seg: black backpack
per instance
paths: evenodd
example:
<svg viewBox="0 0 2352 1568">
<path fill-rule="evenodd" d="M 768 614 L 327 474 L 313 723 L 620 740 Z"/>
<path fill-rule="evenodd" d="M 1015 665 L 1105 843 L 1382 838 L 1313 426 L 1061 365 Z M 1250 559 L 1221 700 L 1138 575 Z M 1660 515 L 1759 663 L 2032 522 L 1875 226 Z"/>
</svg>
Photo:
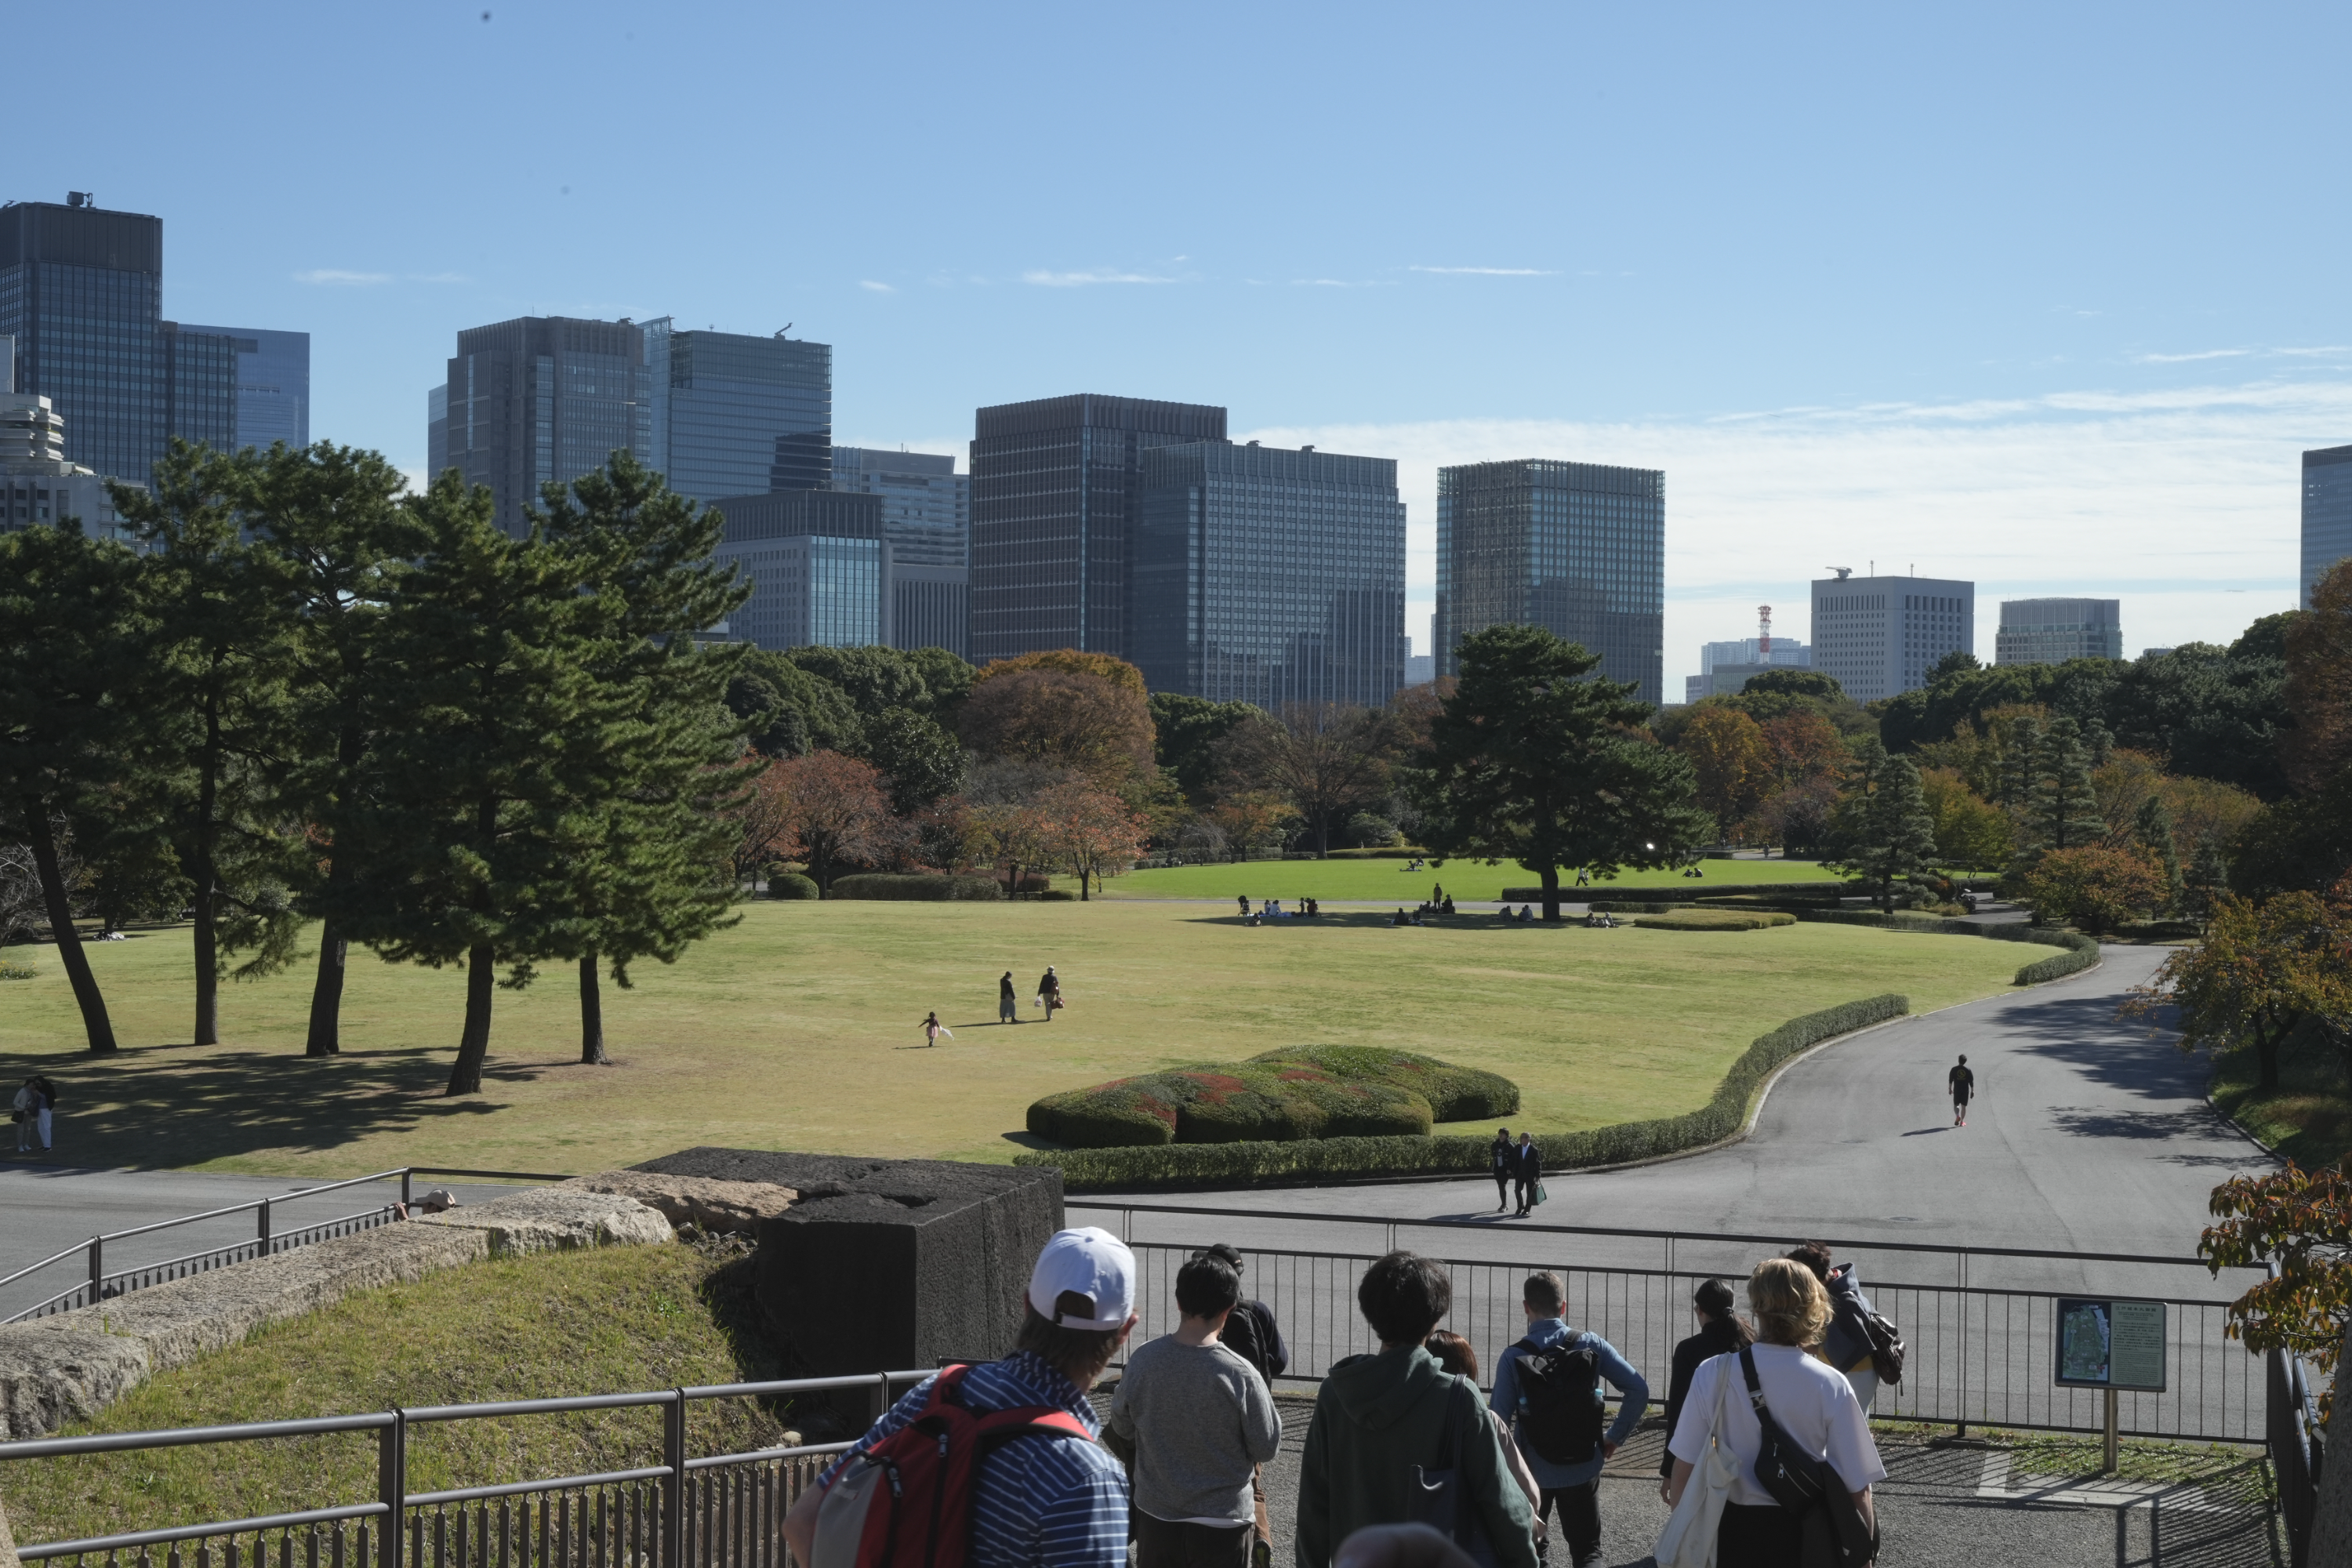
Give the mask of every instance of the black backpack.
<svg viewBox="0 0 2352 1568">
<path fill-rule="evenodd" d="M 1590 1336 L 1578 1332 L 1549 1347 L 1539 1347 L 1530 1339 L 1522 1339 L 1515 1347 L 1522 1352 L 1517 1370 L 1521 1403 L 1517 1430 L 1540 1458 L 1553 1464 L 1577 1464 L 1591 1460 L 1600 1451 L 1604 1427 L 1597 1348 Z"/>
</svg>

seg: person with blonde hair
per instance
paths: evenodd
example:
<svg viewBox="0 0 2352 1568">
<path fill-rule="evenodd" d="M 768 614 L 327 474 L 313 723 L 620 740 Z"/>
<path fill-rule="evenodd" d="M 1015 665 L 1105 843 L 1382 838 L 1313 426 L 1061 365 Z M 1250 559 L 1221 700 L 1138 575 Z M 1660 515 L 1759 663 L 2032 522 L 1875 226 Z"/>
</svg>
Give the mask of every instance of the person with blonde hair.
<svg viewBox="0 0 2352 1568">
<path fill-rule="evenodd" d="M 1711 1442 L 1722 1445 L 1737 1467 L 1717 1533 L 1717 1568 L 1801 1568 L 1805 1517 L 1780 1506 L 1759 1480 L 1755 1466 L 1764 1438 L 1760 1413 L 1766 1412 L 1791 1443 L 1825 1464 L 1849 1493 L 1862 1526 L 1874 1540 L 1876 1530 L 1870 1488 L 1887 1474 L 1871 1437 L 1866 1416 L 1845 1377 L 1813 1354 L 1831 1321 L 1832 1306 L 1821 1283 L 1804 1265 L 1784 1258 L 1759 1263 L 1747 1284 L 1757 1343 L 1706 1362 L 1696 1372 L 1669 1443 L 1675 1468 L 1662 1489 L 1669 1507 L 1677 1503 Z"/>
</svg>

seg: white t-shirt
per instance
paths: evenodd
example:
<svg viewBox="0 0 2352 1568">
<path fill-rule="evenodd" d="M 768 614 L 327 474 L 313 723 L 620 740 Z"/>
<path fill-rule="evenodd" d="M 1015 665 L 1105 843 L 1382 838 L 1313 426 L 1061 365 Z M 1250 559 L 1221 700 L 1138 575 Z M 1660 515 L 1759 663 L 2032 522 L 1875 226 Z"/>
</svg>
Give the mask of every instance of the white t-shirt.
<svg viewBox="0 0 2352 1568">
<path fill-rule="evenodd" d="M 1850 1491 L 1858 1491 L 1885 1478 L 1887 1473 L 1871 1436 L 1866 1418 L 1845 1376 L 1798 1348 L 1759 1343 L 1751 1348 L 1765 1404 L 1786 1436 L 1818 1458 L 1825 1458 Z M 1761 1445 L 1761 1428 L 1752 1406 L 1738 1354 L 1711 1358 L 1697 1368 L 1668 1447 L 1674 1458 L 1696 1465 L 1706 1454 L 1719 1379 L 1725 1383 L 1722 1408 L 1723 1439 L 1737 1459 L 1738 1472 L 1728 1500 L 1746 1506 L 1771 1506 L 1776 1500 L 1758 1483 L 1753 1465 Z"/>
</svg>

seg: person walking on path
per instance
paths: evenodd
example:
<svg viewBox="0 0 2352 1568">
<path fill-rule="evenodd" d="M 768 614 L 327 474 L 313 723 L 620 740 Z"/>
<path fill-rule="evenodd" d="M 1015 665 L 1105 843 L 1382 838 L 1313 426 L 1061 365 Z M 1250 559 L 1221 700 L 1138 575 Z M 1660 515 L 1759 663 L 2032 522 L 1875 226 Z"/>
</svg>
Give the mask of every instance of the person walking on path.
<svg viewBox="0 0 2352 1568">
<path fill-rule="evenodd" d="M 1538 1200 L 1538 1188 L 1542 1173 L 1540 1152 L 1533 1143 L 1531 1134 L 1523 1131 L 1513 1154 L 1512 1174 L 1514 1178 L 1517 1205 L 1515 1217 L 1526 1217 L 1531 1214 Z"/>
<path fill-rule="evenodd" d="M 1038 984 L 1038 999 L 1045 1013 L 1045 1021 L 1051 1023 L 1055 1013 L 1065 1005 L 1061 994 L 1059 979 L 1054 966 L 1048 965 Z"/>
<path fill-rule="evenodd" d="M 36 1137 L 39 1152 L 50 1152 L 52 1141 L 52 1113 L 56 1097 L 55 1088 L 45 1076 L 37 1074 L 27 1078 L 15 1098 L 14 1106 L 22 1114 L 18 1123 L 17 1152 L 32 1152 Z"/>
<path fill-rule="evenodd" d="M 1487 1414 L 1501 1441 L 1503 1455 L 1512 1477 L 1537 1513 L 1532 1531 L 1539 1561 L 1547 1552 L 1548 1525 L 1541 1510 L 1541 1489 L 1528 1469 L 1500 1415 L 1490 1408 Z M 1479 1377 L 1479 1365 L 1474 1347 L 1462 1335 L 1440 1329 L 1429 1335 L 1424 1344 L 1444 1371 L 1475 1384 Z"/>
<path fill-rule="evenodd" d="M 1975 1075 L 1967 1064 L 1967 1055 L 1959 1054 L 1957 1065 L 1948 1073 L 1948 1082 L 1955 1110 L 1955 1126 L 1965 1126 L 1968 1106 L 1974 1094 Z"/>
<path fill-rule="evenodd" d="M 1833 1520 L 1842 1510 L 1869 1539 L 1876 1536 L 1871 1487 L 1887 1473 L 1871 1436 L 1868 1421 L 1846 1380 L 1805 1350 L 1821 1340 L 1832 1315 L 1827 1295 L 1807 1268 L 1783 1258 L 1759 1263 L 1747 1285 L 1759 1342 L 1704 1363 L 1696 1372 L 1668 1445 L 1675 1468 L 1660 1489 L 1669 1507 L 1677 1503 L 1712 1443 L 1719 1443 L 1738 1468 L 1718 1529 L 1715 1561 L 1724 1568 L 1800 1568 L 1804 1561 L 1805 1516 L 1781 1507 L 1758 1479 L 1755 1467 L 1763 1438 L 1759 1409 L 1768 1410 L 1787 1439 L 1828 1465 L 1845 1492 L 1828 1500 Z"/>
<path fill-rule="evenodd" d="M 1223 1259 L 1202 1253 L 1180 1268 L 1174 1289 L 1181 1319 L 1176 1331 L 1132 1351 L 1108 1417 L 1109 1433 L 1133 1447 L 1133 1511 L 1138 1568 L 1248 1568 L 1254 1539 L 1254 1477 L 1278 1450 L 1282 1425 L 1265 1382 L 1247 1361 L 1220 1341 L 1221 1331 L 1239 1303 L 1239 1277 Z"/>
<path fill-rule="evenodd" d="M 1517 1157 L 1507 1127 L 1499 1127 L 1490 1148 L 1491 1173 L 1497 1187 L 1497 1213 L 1502 1212 L 1508 1203 L 1510 1184 L 1513 1177 Z"/>
<path fill-rule="evenodd" d="M 1542 1490 L 1538 1516 L 1548 1519 L 1556 1502 L 1574 1568 L 1597 1562 L 1601 1542 L 1597 1488 L 1603 1466 L 1638 1425 L 1650 1399 L 1647 1382 L 1605 1339 L 1563 1321 L 1564 1287 L 1559 1275 L 1547 1271 L 1529 1275 L 1523 1288 L 1523 1309 L 1529 1330 L 1525 1337 L 1503 1352 L 1497 1365 L 1490 1406 L 1512 1427 L 1519 1451 Z M 1604 1434 L 1602 1380 L 1620 1391 L 1620 1412 Z"/>
<path fill-rule="evenodd" d="M 1678 1342 L 1674 1352 L 1668 1393 L 1664 1407 L 1664 1426 L 1670 1437 L 1675 1428 L 1697 1367 L 1713 1357 L 1734 1352 L 1755 1341 L 1753 1330 L 1736 1314 L 1734 1291 L 1725 1280 L 1711 1278 L 1698 1285 L 1693 1296 L 1694 1311 L 1700 1324 L 1699 1332 Z M 1671 1477 L 1674 1462 L 1671 1452 L 1662 1452 L 1660 1476 Z"/>
<path fill-rule="evenodd" d="M 1426 1471 L 1451 1470 L 1465 1521 L 1473 1524 L 1499 1568 L 1536 1568 L 1532 1510 L 1510 1474 L 1492 1422 L 1480 1418 L 1475 1387 L 1444 1373 L 1423 1343 L 1453 1305 L 1450 1279 L 1437 1262 L 1401 1249 L 1372 1262 L 1356 1290 L 1359 1307 L 1381 1345 L 1377 1353 L 1349 1355 L 1331 1366 L 1318 1392 L 1301 1457 L 1295 1542 L 1297 1568 L 1328 1568 L 1340 1544 L 1360 1528 L 1412 1522 L 1416 1515 L 1409 1487 L 1416 1466 Z"/>
<path fill-rule="evenodd" d="M 1019 1022 L 1017 1008 L 1017 994 L 1012 972 L 1008 971 L 1003 973 L 1000 979 L 999 1011 L 998 1019 L 1000 1024 L 1015 1024 Z"/>
<path fill-rule="evenodd" d="M 975 1414 L 1036 1407 L 1066 1412 L 1097 1436 L 1101 1425 L 1086 1394 L 1133 1330 L 1137 1268 L 1130 1249 L 1105 1231 L 1090 1228 L 1059 1231 L 1045 1243 L 1033 1269 L 1014 1351 L 1002 1360 L 964 1368 L 953 1397 Z M 982 1458 L 971 1484 L 969 1568 L 1128 1568 L 1130 1491 L 1123 1466 L 1097 1442 L 1045 1433 L 999 1442 Z M 795 1501 L 783 1522 L 783 1533 L 797 1563 L 809 1563 L 824 1496 L 862 1455 L 921 1417 L 940 1376 L 926 1379 L 903 1397 Z"/>
<path fill-rule="evenodd" d="M 939 1020 L 935 1010 L 929 1013 L 922 1026 L 928 1046 L 935 1047 L 941 1037 L 952 1038 L 952 1032 Z"/>
<path fill-rule="evenodd" d="M 1832 1267 L 1831 1249 L 1823 1243 L 1811 1240 L 1790 1251 L 1788 1258 L 1806 1268 L 1823 1288 L 1832 1312 L 1818 1353 L 1824 1362 L 1845 1375 L 1865 1414 L 1871 1409 L 1879 1383 L 1869 1321 L 1874 1309 L 1860 1287 L 1858 1273 L 1853 1262 Z"/>
</svg>

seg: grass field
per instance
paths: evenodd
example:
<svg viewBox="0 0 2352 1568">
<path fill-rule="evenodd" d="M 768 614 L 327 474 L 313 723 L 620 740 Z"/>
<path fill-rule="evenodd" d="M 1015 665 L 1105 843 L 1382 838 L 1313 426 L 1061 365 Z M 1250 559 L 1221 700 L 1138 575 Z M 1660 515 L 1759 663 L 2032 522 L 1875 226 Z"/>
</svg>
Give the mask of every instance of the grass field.
<svg viewBox="0 0 2352 1568">
<path fill-rule="evenodd" d="M 0 1075 L 47 1070 L 61 1090 L 57 1158 L 68 1162 L 338 1176 L 403 1164 L 585 1173 L 699 1144 L 1005 1161 L 1025 1145 L 1024 1110 L 1039 1095 L 1145 1070 L 1315 1042 L 1392 1044 L 1507 1074 L 1526 1091 L 1516 1129 L 1564 1131 L 1696 1109 L 1751 1038 L 1793 1016 L 1875 993 L 1905 992 L 1919 1011 L 2003 989 L 2018 961 L 2009 944 L 1814 924 L 1727 934 L 1509 925 L 1482 915 L 1448 928 L 1391 928 L 1369 912 L 1248 929 L 1227 911 L 1169 902 L 945 904 L 761 902 L 675 967 L 643 966 L 635 990 L 605 989 L 611 1067 L 577 1064 L 576 993 L 570 972 L 556 970 L 526 993 L 499 992 L 484 1094 L 453 1101 L 441 1096 L 461 1020 L 464 976 L 352 956 L 341 1058 L 302 1058 L 310 968 L 224 992 L 222 1047 L 186 1047 L 190 946 L 184 928 L 88 947 L 126 1048 L 113 1058 L 89 1058 L 56 953 L 35 948 L 36 978 L 0 984 Z M 1029 1002 L 1046 963 L 1058 964 L 1071 1006 L 1048 1026 Z M 1014 970 L 1024 1024 L 995 1024 L 996 975 Z M 919 1023 L 935 1006 L 956 1037 L 923 1049 Z"/>
<path fill-rule="evenodd" d="M 1209 898 L 1228 901 L 1245 894 L 1255 902 L 1272 897 L 1288 905 L 1296 899 L 1419 904 L 1439 882 L 1460 902 L 1497 900 L 1504 887 L 1536 887 L 1538 877 L 1513 862 L 1492 866 L 1463 859 L 1408 873 L 1403 860 L 1332 860 L 1328 859 L 1200 865 L 1136 871 L 1108 880 L 1103 895 L 1113 898 Z M 1705 860 L 1703 879 L 1686 879 L 1673 871 L 1625 872 L 1602 888 L 1671 889 L 1678 897 L 1701 895 L 1712 885 L 1841 880 L 1813 861 L 1772 859 Z M 1573 883 L 1573 873 L 1564 873 L 1563 884 Z M 1571 897 L 1610 896 L 1588 891 Z"/>
<path fill-rule="evenodd" d="M 2258 1065 L 2250 1047 L 2225 1053 L 2215 1060 L 2210 1088 L 2213 1103 L 2273 1152 L 2309 1171 L 2335 1163 L 2352 1149 L 2352 1093 L 2347 1093 L 2344 1058 L 2323 1043 L 2315 1030 L 2306 1027 L 2293 1032 L 2280 1047 L 2280 1088 L 2268 1095 L 2257 1089 Z"/>
</svg>

